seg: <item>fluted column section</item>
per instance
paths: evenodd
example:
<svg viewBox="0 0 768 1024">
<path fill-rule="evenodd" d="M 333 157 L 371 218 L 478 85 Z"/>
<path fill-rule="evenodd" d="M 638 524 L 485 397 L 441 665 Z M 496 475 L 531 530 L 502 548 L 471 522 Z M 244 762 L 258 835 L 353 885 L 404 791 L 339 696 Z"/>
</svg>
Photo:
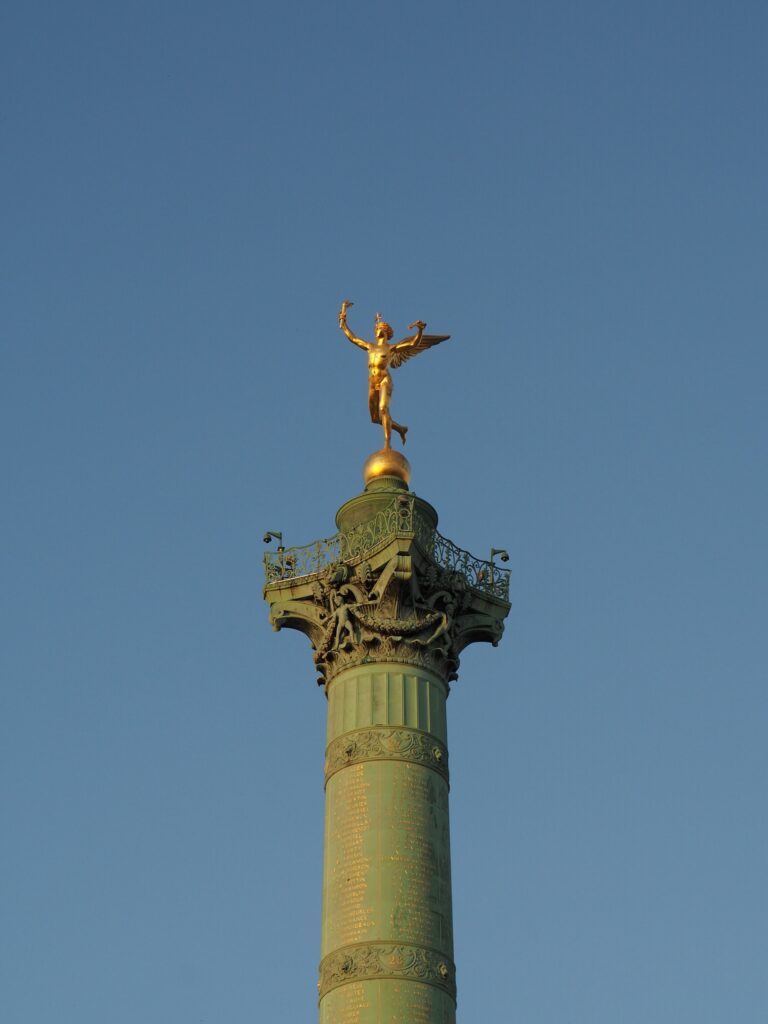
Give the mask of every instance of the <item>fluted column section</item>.
<svg viewBox="0 0 768 1024">
<path fill-rule="evenodd" d="M 436 673 L 411 665 L 384 663 L 357 666 L 340 672 L 328 685 L 328 743 L 326 759 L 326 784 L 322 945 L 319 987 L 321 1024 L 455 1024 L 455 1000 L 448 806 L 448 759 L 446 725 L 447 684 Z"/>
</svg>

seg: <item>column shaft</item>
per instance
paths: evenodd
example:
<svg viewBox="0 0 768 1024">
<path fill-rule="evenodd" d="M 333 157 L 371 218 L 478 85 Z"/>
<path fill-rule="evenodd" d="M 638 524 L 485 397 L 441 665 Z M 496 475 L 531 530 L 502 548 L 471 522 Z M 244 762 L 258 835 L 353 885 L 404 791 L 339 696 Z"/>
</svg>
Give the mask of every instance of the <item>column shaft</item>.
<svg viewBox="0 0 768 1024">
<path fill-rule="evenodd" d="M 343 671 L 328 684 L 328 730 L 321 970 L 320 975 L 320 1024 L 455 1024 L 455 1005 L 448 807 L 448 762 L 445 709 L 447 685 L 429 670 L 394 664 L 363 665 Z"/>
</svg>

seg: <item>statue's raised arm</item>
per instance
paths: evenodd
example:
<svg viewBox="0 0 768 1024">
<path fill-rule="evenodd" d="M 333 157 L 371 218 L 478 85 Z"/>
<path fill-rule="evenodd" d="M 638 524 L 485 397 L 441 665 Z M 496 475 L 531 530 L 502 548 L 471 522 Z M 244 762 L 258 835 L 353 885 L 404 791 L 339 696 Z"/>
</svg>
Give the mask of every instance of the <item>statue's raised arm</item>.
<svg viewBox="0 0 768 1024">
<path fill-rule="evenodd" d="M 353 303 L 348 300 L 343 300 L 339 314 L 339 326 L 349 340 L 354 344 L 367 351 L 370 349 L 370 343 L 356 336 L 349 328 L 346 320 L 347 310 Z"/>
</svg>

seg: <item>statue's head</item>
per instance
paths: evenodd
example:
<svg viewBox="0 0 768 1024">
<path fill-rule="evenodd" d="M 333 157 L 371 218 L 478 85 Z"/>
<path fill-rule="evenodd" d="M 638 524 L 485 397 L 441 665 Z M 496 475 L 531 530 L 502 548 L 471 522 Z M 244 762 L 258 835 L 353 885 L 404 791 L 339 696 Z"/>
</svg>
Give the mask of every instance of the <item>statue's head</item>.
<svg viewBox="0 0 768 1024">
<path fill-rule="evenodd" d="M 376 316 L 374 333 L 377 340 L 385 340 L 389 341 L 393 336 L 393 330 L 391 326 L 382 319 L 378 312 Z"/>
</svg>

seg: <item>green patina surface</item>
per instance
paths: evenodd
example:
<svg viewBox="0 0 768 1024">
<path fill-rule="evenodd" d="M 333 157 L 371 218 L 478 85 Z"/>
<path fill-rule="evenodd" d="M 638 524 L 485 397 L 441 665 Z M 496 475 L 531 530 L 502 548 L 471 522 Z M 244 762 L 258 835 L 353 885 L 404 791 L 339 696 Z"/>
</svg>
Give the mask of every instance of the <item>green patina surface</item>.
<svg viewBox="0 0 768 1024">
<path fill-rule="evenodd" d="M 320 999 L 322 1024 L 370 1024 L 386 1020 L 442 1022 L 454 1021 L 455 1003 L 447 778 L 440 769 L 447 754 L 445 682 L 433 674 L 392 664 L 348 669 L 328 686 L 328 749 L 346 745 L 350 762 L 328 778 L 326 800 Z M 440 762 L 429 761 L 431 751 L 441 752 Z"/>
<path fill-rule="evenodd" d="M 342 507 L 336 519 L 340 530 L 330 554 L 319 550 L 317 558 L 287 560 L 288 552 L 268 558 L 266 595 L 274 628 L 297 628 L 309 635 L 328 702 L 322 931 L 319 982 L 320 1024 L 454 1024 L 456 1009 L 448 804 L 449 786 L 446 705 L 450 679 L 456 678 L 461 649 L 478 639 L 498 643 L 508 609 L 506 576 L 501 587 L 494 569 L 478 569 L 471 555 L 452 563 L 435 543 L 437 515 L 429 504 L 408 494 L 402 484 L 378 481 Z"/>
<path fill-rule="evenodd" d="M 265 573 L 268 583 L 293 580 L 322 572 L 327 567 L 365 555 L 396 536 L 406 536 L 414 539 L 425 554 L 441 567 L 462 577 L 470 587 L 506 601 L 509 597 L 510 571 L 490 561 L 478 558 L 460 548 L 437 531 L 437 513 L 431 505 L 422 499 L 396 488 L 374 490 L 351 499 L 337 513 L 338 534 L 308 545 L 264 552 Z"/>
</svg>

